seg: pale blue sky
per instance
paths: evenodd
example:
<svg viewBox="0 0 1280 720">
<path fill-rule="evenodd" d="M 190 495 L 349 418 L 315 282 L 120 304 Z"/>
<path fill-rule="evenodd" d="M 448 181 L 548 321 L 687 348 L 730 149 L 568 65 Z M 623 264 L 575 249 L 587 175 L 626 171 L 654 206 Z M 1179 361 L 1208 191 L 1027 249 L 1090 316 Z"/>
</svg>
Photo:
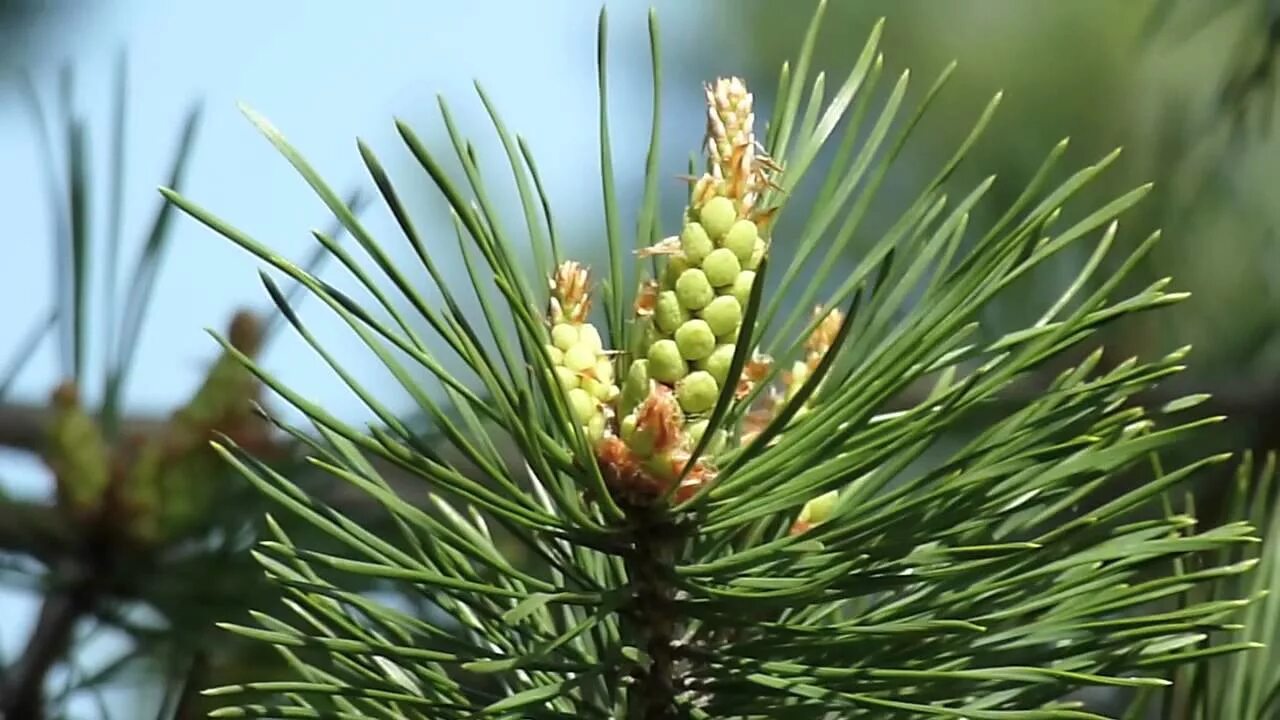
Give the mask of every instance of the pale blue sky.
<svg viewBox="0 0 1280 720">
<path fill-rule="evenodd" d="M 600 3 L 572 2 L 252 2 L 188 3 L 132 0 L 62 5 L 81 15 L 18 40 L 48 100 L 53 97 L 58 64 L 69 57 L 78 69 L 77 104 L 91 115 L 96 177 L 105 172 L 111 73 L 116 50 L 127 45 L 131 62 L 124 268 L 129 266 L 153 209 L 182 115 L 190 101 L 203 99 L 205 112 L 185 191 L 188 195 L 292 258 L 305 256 L 311 247 L 307 230 L 328 224 L 319 201 L 235 108 L 242 100 L 268 117 L 342 191 L 355 183 L 370 188 L 354 146 L 357 135 L 369 141 L 427 218 L 442 218 L 420 171 L 413 171 L 391 124 L 395 115 L 409 120 L 424 138 L 443 150 L 433 96 L 443 92 L 497 175 L 503 165 L 470 83 L 478 77 L 501 107 L 510 128 L 527 136 L 558 208 L 560 226 L 588 242 L 600 221 L 595 120 L 595 22 Z M 182 217 L 157 286 L 127 401 L 134 411 L 165 412 L 191 392 L 216 348 L 201 328 L 222 326 L 235 308 L 265 303 L 254 263 L 245 253 Z M 14 88 L 12 68 L 0 68 L 0 215 L 5 218 L 0 286 L 0 360 L 49 301 L 51 227 L 33 128 Z M 645 2 L 611 2 L 614 140 L 624 150 L 616 160 L 623 191 L 635 186 L 644 152 L 649 100 Z M 342 415 L 360 417 L 360 405 L 287 331 L 265 359 L 267 367 Z M 685 88 L 668 85 L 666 115 L 692 119 L 668 127 L 666 158 L 673 178 L 699 140 L 700 78 L 690 77 Z M 699 43 L 701 11 L 671 0 L 656 3 L 662 18 L 669 74 L 683 62 L 709 57 Z M 40 497 L 52 490 L 40 464 L 11 453 L 0 456 L 0 482 L 8 493 Z M 0 597 L 0 652 L 9 657 L 25 638 L 35 599 L 10 593 Z M 14 399 L 40 401 L 58 379 L 56 344 L 47 342 L 19 379 Z M 367 213 L 369 229 L 398 245 L 389 215 L 379 206 Z M 324 337 L 338 327 L 321 312 L 303 312 Z M 102 219 L 104 194 L 91 198 Z M 96 343 L 89 367 L 101 368 Z"/>
</svg>

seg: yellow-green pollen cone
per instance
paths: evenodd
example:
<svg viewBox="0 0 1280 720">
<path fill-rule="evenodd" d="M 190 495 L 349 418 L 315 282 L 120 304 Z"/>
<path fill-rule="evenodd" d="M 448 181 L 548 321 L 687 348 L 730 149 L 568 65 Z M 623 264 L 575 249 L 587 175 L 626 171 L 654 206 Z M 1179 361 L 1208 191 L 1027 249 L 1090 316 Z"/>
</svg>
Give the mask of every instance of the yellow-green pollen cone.
<svg viewBox="0 0 1280 720">
<path fill-rule="evenodd" d="M 564 262 L 552 276 L 545 351 L 552 365 L 552 382 L 561 389 L 570 414 L 591 441 L 610 492 L 628 503 L 651 503 L 669 495 L 678 503 L 693 497 L 715 474 L 713 459 L 745 429 L 717 428 L 709 439 L 710 415 L 727 392 L 740 399 L 768 374 L 769 358 L 750 352 L 740 378 L 730 376 L 758 269 L 769 247 L 768 231 L 774 208 L 763 207 L 778 168 L 762 151 L 753 134 L 752 97 L 740 79 L 726 78 L 706 86 L 708 171 L 695 180 L 679 233 L 640 253 L 662 258 L 657 277 L 642 280 L 636 303 L 636 343 L 627 350 L 626 374 L 619 389 L 615 379 L 614 353 L 605 347 L 595 326 L 588 322 L 587 271 L 575 262 Z M 691 454 L 705 440 L 705 451 L 695 460 Z"/>
<path fill-rule="evenodd" d="M 746 307 L 755 279 L 755 272 L 767 249 L 767 225 L 772 213 L 759 207 L 776 168 L 760 151 L 753 133 L 752 98 L 741 81 L 731 77 L 707 86 L 708 116 L 708 172 L 695 182 L 679 233 L 642 252 L 662 258 L 663 265 L 656 278 L 645 286 L 649 295 L 636 305 L 648 319 L 637 357 L 630 367 L 621 396 L 619 436 L 637 463 L 650 473 L 680 473 L 682 462 L 708 430 L 708 417 L 727 388 L 736 393 L 743 391 L 740 379 L 729 377 Z M 730 434 L 720 428 L 703 456 L 713 456 L 725 448 Z M 676 442 L 654 443 L 652 430 L 645 432 L 644 427 L 671 429 L 677 434 Z M 682 485 L 677 494 L 691 491 Z"/>
<path fill-rule="evenodd" d="M 585 267 L 570 261 L 561 264 L 550 278 L 551 299 L 547 317 L 550 341 L 545 348 L 552 364 L 555 382 L 563 388 L 569 411 L 591 443 L 599 443 L 605 435 L 612 412 L 612 405 L 621 393 L 615 382 L 612 358 L 605 348 L 599 330 L 587 320 L 590 308 L 589 275 Z"/>
</svg>

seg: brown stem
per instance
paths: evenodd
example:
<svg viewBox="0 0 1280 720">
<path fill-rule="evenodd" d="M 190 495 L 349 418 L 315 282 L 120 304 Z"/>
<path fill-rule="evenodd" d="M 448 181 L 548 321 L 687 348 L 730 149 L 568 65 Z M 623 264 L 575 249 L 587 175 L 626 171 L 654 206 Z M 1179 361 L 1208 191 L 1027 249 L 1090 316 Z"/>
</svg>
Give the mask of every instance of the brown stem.
<svg viewBox="0 0 1280 720">
<path fill-rule="evenodd" d="M 68 586 L 51 590 L 44 600 L 35 626 L 22 654 L 0 681 L 0 720 L 38 720 L 44 716 L 44 689 L 49 671 L 65 654 L 70 644 L 75 627 L 79 620 L 93 610 L 95 594 L 92 577 L 80 570 L 76 570 Z"/>
<path fill-rule="evenodd" d="M 682 538 L 678 528 L 668 518 L 642 512 L 635 516 L 638 521 L 634 534 L 634 545 L 627 564 L 634 592 L 633 616 L 636 623 L 636 631 L 649 659 L 648 665 L 639 671 L 631 705 L 631 717 L 646 720 L 669 720 L 677 716 L 675 702 L 678 686 L 677 670 L 673 646 L 680 628 L 675 602 L 674 568 L 678 549 Z"/>
</svg>

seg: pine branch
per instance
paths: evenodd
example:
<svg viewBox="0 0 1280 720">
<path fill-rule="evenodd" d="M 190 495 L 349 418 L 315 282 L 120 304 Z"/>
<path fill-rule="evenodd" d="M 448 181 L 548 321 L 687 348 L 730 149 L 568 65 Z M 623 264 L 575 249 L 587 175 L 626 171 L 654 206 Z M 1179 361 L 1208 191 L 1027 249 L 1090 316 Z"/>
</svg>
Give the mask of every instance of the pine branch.
<svg viewBox="0 0 1280 720">
<path fill-rule="evenodd" d="M 674 654 L 676 642 L 681 631 L 680 616 L 675 607 L 675 565 L 678 551 L 685 541 L 685 533 L 666 516 L 640 509 L 631 515 L 636 521 L 633 537 L 633 546 L 627 558 L 627 569 L 633 592 L 633 616 L 639 643 L 648 654 L 648 667 L 642 669 L 636 681 L 637 692 L 633 696 L 632 717 L 638 720 L 666 720 L 676 717 L 675 697 L 680 690 Z"/>
<path fill-rule="evenodd" d="M 30 556 L 50 566 L 73 551 L 75 529 L 62 513 L 52 506 L 37 502 L 0 499 L 0 552 L 19 554 Z"/>
<path fill-rule="evenodd" d="M 1057 182 L 1060 142 L 997 221 L 969 229 L 970 213 L 991 187 L 990 179 L 956 195 L 949 179 L 987 125 L 997 100 L 886 233 L 855 249 L 861 222 L 913 128 L 951 74 L 947 69 L 912 113 L 906 72 L 866 126 L 863 112 L 882 68 L 877 25 L 853 69 L 829 96 L 824 73 L 809 77 L 821 8 L 794 64 L 783 66 L 773 119 L 758 124 L 744 80 L 723 77 L 708 85 L 707 171 L 694 179 L 679 235 L 655 243 L 641 221 L 637 246 L 657 259 L 653 278 L 640 273 L 634 322 L 622 322 L 635 285 L 624 282 L 606 116 L 604 14 L 600 23 L 601 164 L 611 262 L 603 292 L 608 334 L 593 325 L 587 269 L 545 246 L 538 256 L 560 262 L 538 294 L 513 248 L 545 242 L 553 225 L 536 171 L 492 110 L 490 116 L 510 162 L 526 228 L 515 234 L 481 175 L 477 148 L 440 104 L 453 156 L 437 156 L 402 122 L 398 133 L 452 211 L 467 273 L 460 283 L 443 278 L 382 167 L 364 145 L 360 154 L 421 268 L 403 269 L 281 132 L 252 110 L 248 117 L 342 223 L 372 263 L 335 252 L 352 273 L 346 289 L 315 278 L 239 228 L 174 191 L 164 195 L 184 212 L 298 283 L 342 320 L 440 430 L 442 443 L 431 444 L 319 341 L 270 278 L 266 289 L 290 325 L 379 421 L 349 425 L 224 341 L 224 349 L 308 423 L 280 428 L 306 444 L 316 467 L 380 503 L 395 529 L 376 534 L 231 439 L 214 446 L 257 489 L 332 542 L 324 551 L 274 525 L 254 556 L 291 605 L 289 616 L 262 615 L 226 630 L 279 648 L 297 672 L 293 679 L 218 687 L 228 716 L 316 716 L 316 701 L 344 716 L 671 718 L 764 717 L 1067 717 L 1058 700 L 1083 686 L 1152 687 L 1159 669 L 1251 647 L 1212 641 L 1241 602 L 1196 603 L 1166 618 L 1154 606 L 1249 566 L 1212 563 L 1173 579 L 1151 573 L 1256 540 L 1246 523 L 1206 529 L 1189 513 L 1150 517 L 1151 502 L 1227 458 L 1220 454 L 1145 473 L 1146 462 L 1219 418 L 1186 418 L 1204 398 L 1147 391 L 1182 370 L 1187 350 L 1107 365 L 1099 352 L 1077 353 L 1104 325 L 1184 300 L 1162 280 L 1122 297 L 1122 282 L 1160 237 L 1153 233 L 1135 247 L 1116 241 L 1120 221 L 1151 189 L 1143 185 L 1067 219 L 1059 211 L 1117 158 L 1114 152 Z M 1089 260 L 1030 327 L 975 340 L 986 307 L 1063 252 L 1085 251 Z M 783 212 L 784 203 L 847 116 L 846 137 L 814 208 Z M 354 589 L 370 580 L 432 603 L 433 612 L 417 618 Z M 371 458 L 419 481 L 438 514 L 395 492 Z M 839 257 L 858 257 L 847 279 L 827 298 L 816 297 Z M 805 303 L 787 305 L 794 293 L 766 291 L 769 266 L 780 268 L 784 290 L 806 282 Z M 444 303 L 427 303 L 411 277 L 429 274 Z M 518 453 L 520 465 L 504 464 L 498 441 Z M 800 221 L 774 238 L 778 214 Z M 412 371 L 431 372 L 439 386 L 423 387 Z M 1252 387 L 1235 402 L 1258 403 Z"/>
<path fill-rule="evenodd" d="M 44 600 L 35 626 L 20 657 L 7 671 L 0 684 L 0 720 L 38 720 L 44 717 L 44 689 L 49 671 L 65 654 L 71 642 L 77 623 L 92 612 L 95 605 L 100 572 L 83 564 L 76 558 L 63 562 L 65 570 L 61 579 L 65 586 L 51 589 Z"/>
</svg>

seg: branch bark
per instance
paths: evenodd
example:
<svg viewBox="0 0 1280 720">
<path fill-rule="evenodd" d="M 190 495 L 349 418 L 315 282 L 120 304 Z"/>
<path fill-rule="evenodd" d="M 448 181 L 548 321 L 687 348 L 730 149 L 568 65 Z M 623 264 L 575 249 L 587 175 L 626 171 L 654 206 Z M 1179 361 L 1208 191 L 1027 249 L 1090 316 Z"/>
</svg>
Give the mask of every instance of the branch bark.
<svg viewBox="0 0 1280 720">
<path fill-rule="evenodd" d="M 21 656 L 11 666 L 0 683 L 0 720 L 39 720 L 44 717 L 44 691 L 49 671 L 66 652 L 70 644 L 77 622 L 92 611 L 95 603 L 95 576 L 77 563 L 72 564 L 66 587 L 52 589 L 44 600 L 37 621 Z"/>
<path fill-rule="evenodd" d="M 627 568 L 634 594 L 632 610 L 640 643 L 648 656 L 648 666 L 642 669 L 636 680 L 636 691 L 633 696 L 631 716 L 635 720 L 670 720 L 676 716 L 676 698 L 679 683 L 674 656 L 679 623 L 675 603 L 675 574 L 676 554 L 683 540 L 678 528 L 667 517 L 655 516 L 643 510 L 632 515 L 638 521 L 634 534 L 634 544 L 627 560 Z"/>
<path fill-rule="evenodd" d="M 42 503 L 25 501 L 0 500 L 0 553 L 11 553 L 25 555 L 38 560 L 46 566 L 51 566 L 74 551 L 74 529 L 56 508 Z"/>
</svg>

